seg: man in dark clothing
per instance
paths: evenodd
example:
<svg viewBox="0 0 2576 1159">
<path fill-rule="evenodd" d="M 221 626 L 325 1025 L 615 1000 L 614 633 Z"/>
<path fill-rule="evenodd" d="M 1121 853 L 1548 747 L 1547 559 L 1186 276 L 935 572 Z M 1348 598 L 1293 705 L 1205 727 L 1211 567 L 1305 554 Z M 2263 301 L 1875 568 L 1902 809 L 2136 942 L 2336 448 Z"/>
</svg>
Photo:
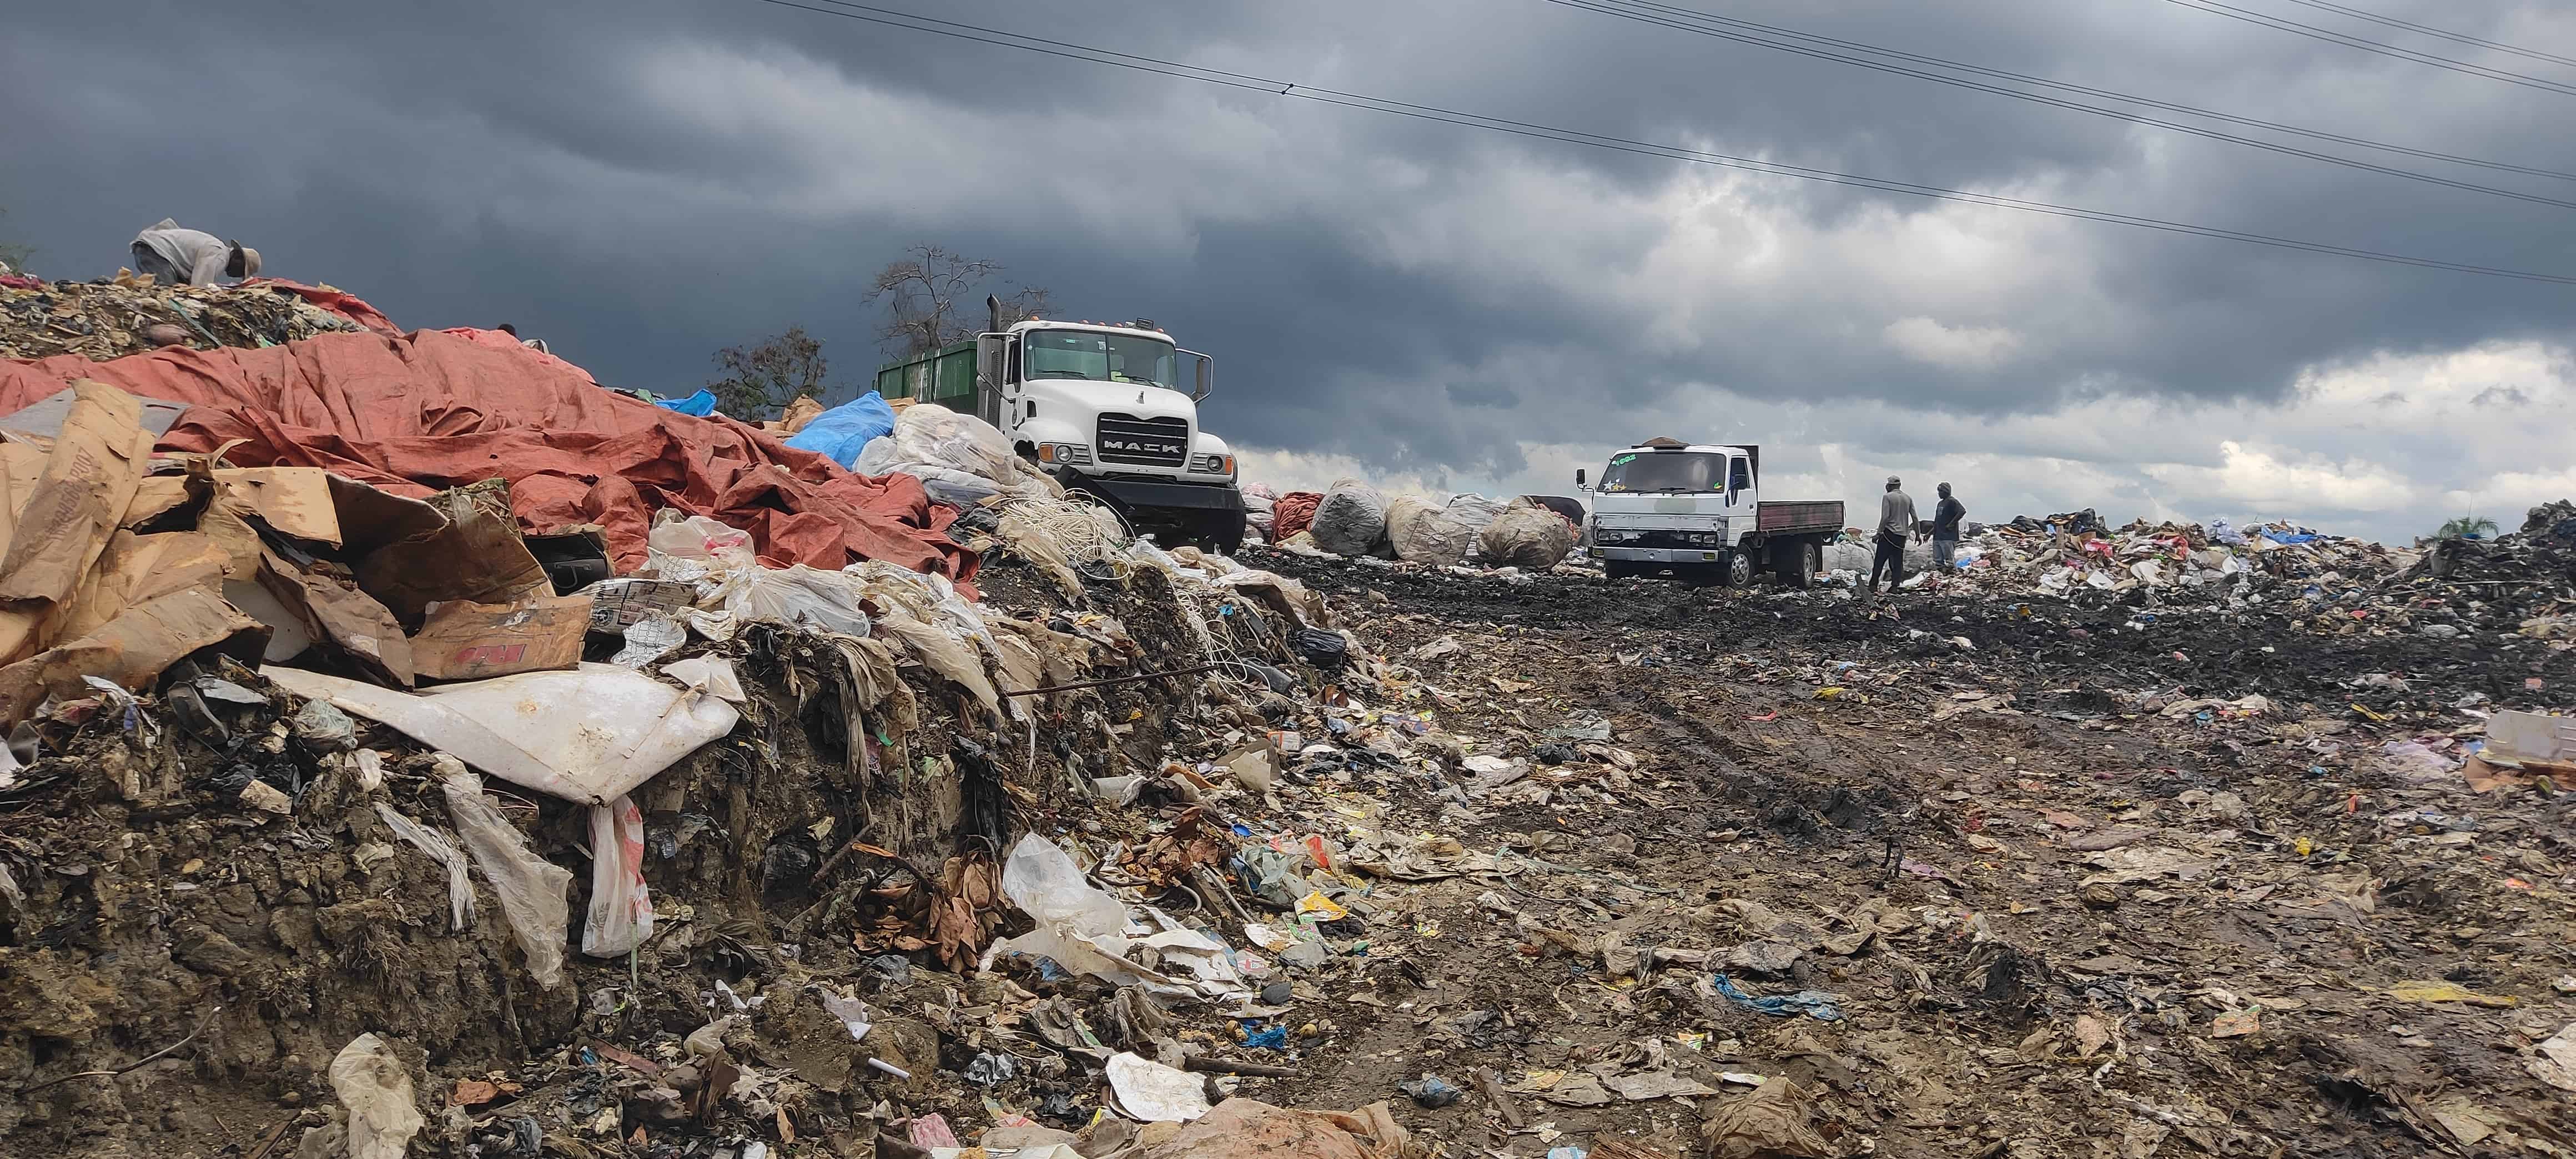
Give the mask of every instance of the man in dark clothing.
<svg viewBox="0 0 2576 1159">
<path fill-rule="evenodd" d="M 1888 590 L 1893 594 L 1904 580 L 1904 548 L 1915 532 L 1917 517 L 1913 501 L 1900 490 L 1900 477 L 1891 475 L 1887 480 L 1880 518 L 1875 535 L 1876 550 L 1869 582 L 1864 590 L 1864 595 L 1875 598 L 1879 576 L 1884 572 L 1890 577 Z"/>
<path fill-rule="evenodd" d="M 1953 497 L 1951 483 L 1943 482 L 1936 487 L 1939 497 L 1932 525 L 1931 538 L 1932 561 L 1938 575 L 1945 575 L 1954 568 L 1955 553 L 1965 512 L 1964 505 Z"/>
</svg>

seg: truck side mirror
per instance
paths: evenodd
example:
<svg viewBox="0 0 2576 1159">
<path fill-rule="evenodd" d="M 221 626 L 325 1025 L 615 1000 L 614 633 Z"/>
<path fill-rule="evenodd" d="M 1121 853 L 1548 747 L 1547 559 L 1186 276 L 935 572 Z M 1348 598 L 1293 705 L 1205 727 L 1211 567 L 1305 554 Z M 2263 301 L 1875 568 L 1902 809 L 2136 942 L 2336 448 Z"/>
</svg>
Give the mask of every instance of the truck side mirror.
<svg viewBox="0 0 2576 1159">
<path fill-rule="evenodd" d="M 1182 350 L 1177 353 L 1196 358 L 1195 387 L 1192 397 L 1194 401 L 1203 401 L 1213 393 L 1213 360 L 1211 356 L 1192 351 Z"/>
<path fill-rule="evenodd" d="M 977 335 L 976 343 L 976 379 L 979 392 L 1005 397 L 1014 397 L 1017 393 L 1007 373 L 1006 354 L 1008 334 L 988 332 Z"/>
<path fill-rule="evenodd" d="M 1587 486 L 1585 469 L 1578 468 L 1575 474 L 1575 481 L 1578 488 L 1582 488 Z"/>
</svg>

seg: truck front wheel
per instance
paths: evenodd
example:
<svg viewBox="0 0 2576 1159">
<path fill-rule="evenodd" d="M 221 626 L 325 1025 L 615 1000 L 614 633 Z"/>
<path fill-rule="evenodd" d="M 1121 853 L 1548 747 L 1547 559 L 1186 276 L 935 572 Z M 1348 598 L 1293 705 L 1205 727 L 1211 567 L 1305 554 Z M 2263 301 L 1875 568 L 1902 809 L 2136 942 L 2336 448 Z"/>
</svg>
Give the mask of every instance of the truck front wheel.
<svg viewBox="0 0 2576 1159">
<path fill-rule="evenodd" d="M 1729 550 L 1720 566 L 1723 586 L 1735 588 L 1748 588 L 1753 585 L 1756 571 L 1751 551 L 1740 547 Z"/>
<path fill-rule="evenodd" d="M 1244 518 L 1241 512 L 1219 512 L 1205 518 L 1198 529 L 1197 535 L 1206 549 L 1230 557 L 1240 552 L 1245 532 Z"/>
</svg>

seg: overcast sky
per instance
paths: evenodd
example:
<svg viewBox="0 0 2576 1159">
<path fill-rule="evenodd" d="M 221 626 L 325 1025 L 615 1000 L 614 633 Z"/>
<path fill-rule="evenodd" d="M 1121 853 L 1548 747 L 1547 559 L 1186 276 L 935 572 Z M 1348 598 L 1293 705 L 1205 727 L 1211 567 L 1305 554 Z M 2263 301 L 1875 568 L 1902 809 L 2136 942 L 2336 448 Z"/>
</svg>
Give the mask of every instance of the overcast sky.
<svg viewBox="0 0 2576 1159">
<path fill-rule="evenodd" d="M 1560 491 L 1614 447 L 1654 435 L 1761 442 L 1771 495 L 1868 501 L 1893 471 L 1920 497 L 1950 479 L 1979 518 L 2095 507 L 2108 516 L 2279 517 L 2400 541 L 2466 510 L 2518 525 L 2524 506 L 2576 493 L 2576 365 L 2569 356 L 2575 287 L 2380 264 L 1830 185 L 1469 129 L 927 35 L 749 0 L 601 0 L 389 6 L 243 0 L 225 4 L 14 4 L 0 49 L 0 239 L 35 244 L 42 275 L 112 274 L 135 231 L 164 215 L 259 247 L 271 273 L 350 289 L 409 326 L 517 324 L 611 383 L 685 394 L 712 374 L 711 351 L 801 323 L 850 382 L 880 362 L 862 284 L 905 245 L 929 241 L 1004 263 L 1010 279 L 1051 288 L 1062 317 L 1150 317 L 1219 362 L 1206 424 L 1247 452 L 1246 478 L 1307 485 L 1359 473 L 1412 487 Z M 1537 0 L 1346 2 L 883 0 L 884 5 L 1083 45 L 1608 136 L 2232 230 L 2518 270 L 2576 275 L 2576 210 L 2384 175 L 1782 53 Z M 2563 85 L 2508 84 L 2257 26 L 2174 2 L 1674 0 L 1798 30 L 2407 147 L 2576 175 L 2576 70 L 2279 0 L 2228 0 L 2240 8 Z M 2347 0 L 2349 7 L 2576 58 L 2576 1 Z M 2576 202 L 2576 182 L 2157 115 L 2463 182 Z"/>
</svg>

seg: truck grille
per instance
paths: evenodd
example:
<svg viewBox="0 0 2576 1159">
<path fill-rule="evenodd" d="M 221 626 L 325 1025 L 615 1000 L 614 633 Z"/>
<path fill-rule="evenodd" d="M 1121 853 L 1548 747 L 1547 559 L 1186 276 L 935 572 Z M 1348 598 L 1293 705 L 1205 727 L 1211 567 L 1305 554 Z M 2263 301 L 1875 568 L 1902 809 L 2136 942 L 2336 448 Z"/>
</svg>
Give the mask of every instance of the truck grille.
<svg viewBox="0 0 2576 1159">
<path fill-rule="evenodd" d="M 1185 420 L 1176 418 L 1141 419 L 1131 414 L 1102 414 L 1097 425 L 1098 458 L 1104 463 L 1122 463 L 1178 468 L 1186 463 L 1190 443 L 1189 425 Z"/>
</svg>

